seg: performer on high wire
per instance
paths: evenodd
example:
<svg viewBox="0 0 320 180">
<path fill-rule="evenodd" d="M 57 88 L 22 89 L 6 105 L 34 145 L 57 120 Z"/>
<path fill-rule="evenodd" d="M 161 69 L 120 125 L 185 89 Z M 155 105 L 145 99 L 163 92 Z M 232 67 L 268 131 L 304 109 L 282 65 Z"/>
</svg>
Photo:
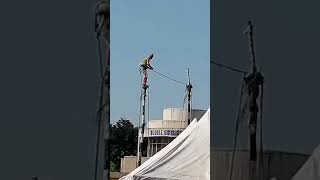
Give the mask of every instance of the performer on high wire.
<svg viewBox="0 0 320 180">
<path fill-rule="evenodd" d="M 153 54 L 149 55 L 148 57 L 144 59 L 142 65 L 141 63 L 141 68 L 143 72 L 144 76 L 144 85 L 147 85 L 147 79 L 148 75 L 147 70 L 149 69 L 153 70 L 153 68 L 150 63 L 151 59 L 153 58 Z"/>
</svg>

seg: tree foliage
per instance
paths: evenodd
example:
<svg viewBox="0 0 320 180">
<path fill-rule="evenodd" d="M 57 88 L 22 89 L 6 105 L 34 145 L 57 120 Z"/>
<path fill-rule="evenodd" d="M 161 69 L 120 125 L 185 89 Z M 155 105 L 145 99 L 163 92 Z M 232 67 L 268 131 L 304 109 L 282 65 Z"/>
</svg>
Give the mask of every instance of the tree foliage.
<svg viewBox="0 0 320 180">
<path fill-rule="evenodd" d="M 121 160 L 124 156 L 135 156 L 137 152 L 137 144 L 138 132 L 138 128 L 135 128 L 133 124 L 129 120 L 122 118 L 114 125 L 110 125 L 110 161 L 112 161 L 115 165 L 114 169 L 118 171 L 120 170 L 120 166 Z"/>
</svg>

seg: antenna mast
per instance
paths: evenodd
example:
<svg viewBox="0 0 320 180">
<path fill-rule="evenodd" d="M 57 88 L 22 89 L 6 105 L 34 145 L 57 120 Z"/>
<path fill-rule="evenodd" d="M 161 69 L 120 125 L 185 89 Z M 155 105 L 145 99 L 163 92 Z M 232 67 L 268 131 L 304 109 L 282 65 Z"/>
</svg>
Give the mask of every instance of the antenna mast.
<svg viewBox="0 0 320 180">
<path fill-rule="evenodd" d="M 255 56 L 254 35 L 253 26 L 251 21 L 249 21 L 248 24 L 248 28 L 246 32 L 244 33 L 248 34 L 249 41 L 249 45 L 251 60 L 251 72 L 247 74 L 244 80 L 246 84 L 248 92 L 248 95 L 250 103 L 249 128 L 249 140 L 250 160 L 249 165 L 250 169 L 249 176 L 252 179 L 258 179 L 257 166 L 257 120 L 259 108 L 257 102 L 258 96 L 259 98 L 260 87 L 262 87 L 264 80 L 264 78 L 261 73 L 257 71 Z M 262 142 L 259 143 L 262 145 Z"/>
</svg>

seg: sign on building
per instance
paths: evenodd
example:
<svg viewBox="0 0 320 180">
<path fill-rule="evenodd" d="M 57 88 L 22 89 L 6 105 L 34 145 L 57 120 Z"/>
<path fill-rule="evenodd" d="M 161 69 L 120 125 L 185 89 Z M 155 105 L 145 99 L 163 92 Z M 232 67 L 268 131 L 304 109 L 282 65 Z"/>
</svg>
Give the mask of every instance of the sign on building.
<svg viewBox="0 0 320 180">
<path fill-rule="evenodd" d="M 182 129 L 149 129 L 149 137 L 160 137 L 162 136 L 169 137 L 167 136 L 172 137 L 176 137 L 184 130 Z"/>
</svg>

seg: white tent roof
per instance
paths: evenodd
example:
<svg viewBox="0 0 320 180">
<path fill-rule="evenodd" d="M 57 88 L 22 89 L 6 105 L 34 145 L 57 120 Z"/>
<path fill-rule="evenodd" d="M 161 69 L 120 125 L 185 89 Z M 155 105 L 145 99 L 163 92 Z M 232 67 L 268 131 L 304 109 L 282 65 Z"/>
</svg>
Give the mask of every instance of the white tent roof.
<svg viewBox="0 0 320 180">
<path fill-rule="evenodd" d="M 320 144 L 313 152 L 312 154 L 301 168 L 293 177 L 292 180 L 320 180 Z"/>
<path fill-rule="evenodd" d="M 160 179 L 189 180 L 210 180 L 210 109 L 209 109 L 198 122 L 194 119 L 186 129 L 176 138 L 169 144 L 164 148 L 141 165 L 132 172 L 119 180 L 146 180 L 155 179 L 162 180 Z"/>
</svg>

